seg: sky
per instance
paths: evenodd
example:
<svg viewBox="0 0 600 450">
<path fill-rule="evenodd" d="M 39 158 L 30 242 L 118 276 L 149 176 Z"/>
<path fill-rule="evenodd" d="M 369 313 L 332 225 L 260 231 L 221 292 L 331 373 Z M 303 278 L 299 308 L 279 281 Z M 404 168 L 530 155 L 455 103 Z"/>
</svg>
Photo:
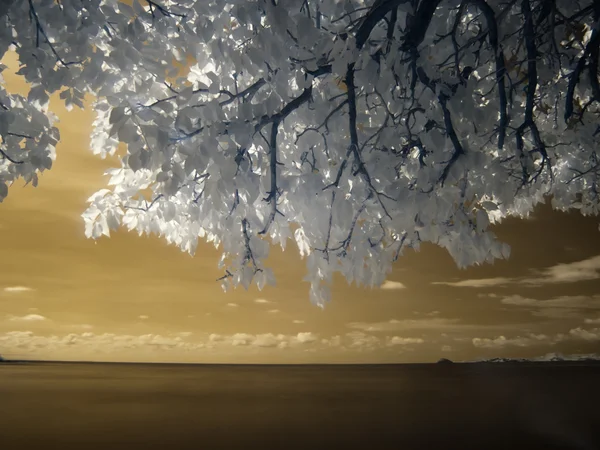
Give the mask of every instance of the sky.
<svg viewBox="0 0 600 450">
<path fill-rule="evenodd" d="M 216 267 L 220 254 L 212 245 L 200 243 L 194 258 L 154 237 L 143 237 L 124 231 L 96 241 L 86 240 L 81 216 L 89 196 L 105 184 L 104 170 L 119 162 L 99 159 L 88 150 L 93 114 L 76 108 L 68 112 L 55 95 L 51 100 L 51 109 L 58 115 L 61 138 L 54 167 L 41 176 L 38 188 L 15 182 L 0 209 L 0 354 L 9 359 L 212 363 L 390 363 L 433 362 L 443 357 L 458 361 L 500 357 L 537 357 L 549 354 L 600 354 L 600 235 L 597 218 L 583 217 L 577 213 L 555 213 L 547 206 L 541 207 L 527 220 L 510 219 L 495 227 L 496 234 L 513 247 L 510 260 L 459 270 L 445 251 L 430 244 L 404 254 L 380 289 L 365 289 L 347 285 L 343 279 L 335 279 L 332 301 L 322 309 L 309 302 L 308 283 L 302 281 L 306 267 L 291 244 L 285 253 L 274 247 L 268 261 L 277 276 L 277 286 L 223 293 L 216 279 L 223 273 Z M 28 88 L 9 68 L 3 74 L 9 91 L 26 94 Z M 8 55 L 3 62 L 14 68 L 16 63 Z"/>
</svg>

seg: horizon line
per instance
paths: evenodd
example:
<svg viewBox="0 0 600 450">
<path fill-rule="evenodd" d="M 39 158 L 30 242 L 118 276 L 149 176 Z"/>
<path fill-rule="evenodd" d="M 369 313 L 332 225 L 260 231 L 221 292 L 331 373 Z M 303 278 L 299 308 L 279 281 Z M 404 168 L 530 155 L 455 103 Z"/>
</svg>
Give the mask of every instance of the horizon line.
<svg viewBox="0 0 600 450">
<path fill-rule="evenodd" d="M 0 364 L 76 364 L 121 365 L 166 365 L 189 366 L 301 366 L 405 366 L 430 365 L 441 366 L 475 364 L 490 363 L 497 364 L 497 362 L 508 363 L 555 363 L 559 362 L 570 363 L 588 363 L 593 362 L 600 363 L 600 359 L 588 358 L 575 360 L 565 359 L 552 361 L 552 360 L 508 358 L 493 358 L 485 360 L 452 360 L 442 357 L 439 361 L 430 362 L 376 363 L 224 363 L 202 362 L 177 362 L 143 361 L 95 361 L 73 360 L 36 360 L 14 359 L 6 359 L 0 360 Z"/>
</svg>

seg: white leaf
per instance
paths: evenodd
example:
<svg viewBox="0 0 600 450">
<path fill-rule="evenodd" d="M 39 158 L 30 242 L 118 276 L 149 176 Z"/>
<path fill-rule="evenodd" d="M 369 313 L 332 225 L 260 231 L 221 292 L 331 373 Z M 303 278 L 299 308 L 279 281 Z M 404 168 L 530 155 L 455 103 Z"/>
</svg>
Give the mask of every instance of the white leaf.
<svg viewBox="0 0 600 450">
<path fill-rule="evenodd" d="M 300 228 L 294 232 L 294 236 L 299 250 L 300 256 L 303 257 L 311 253 L 311 248 L 308 240 L 305 235 L 304 231 Z"/>
</svg>

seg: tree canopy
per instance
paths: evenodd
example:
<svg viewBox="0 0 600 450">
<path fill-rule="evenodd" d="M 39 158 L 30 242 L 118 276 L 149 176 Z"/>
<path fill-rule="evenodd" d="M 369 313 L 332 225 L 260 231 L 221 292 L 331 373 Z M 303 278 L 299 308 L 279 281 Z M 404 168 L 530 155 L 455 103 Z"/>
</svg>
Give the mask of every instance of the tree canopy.
<svg viewBox="0 0 600 450">
<path fill-rule="evenodd" d="M 20 178 L 36 186 L 39 172 L 50 169 L 60 137 L 48 108 L 49 94 L 59 91 L 66 105 L 82 107 L 85 94 L 93 94 L 96 115 L 90 149 L 99 156 L 121 155 L 121 165 L 108 171 L 108 187 L 93 195 L 83 215 L 87 237 L 98 238 L 121 226 L 142 233 L 155 233 L 192 254 L 200 237 L 222 248 L 223 287 L 274 284 L 273 272 L 263 263 L 272 244 L 284 246 L 291 237 L 307 264 L 311 301 L 321 304 L 328 299 L 332 275 L 339 271 L 348 281 L 377 287 L 404 250 L 428 241 L 447 249 L 460 267 L 508 257 L 510 248 L 497 240 L 489 226 L 508 216 L 525 216 L 548 196 L 556 209 L 579 208 L 583 214 L 598 214 L 600 84 L 598 78 L 600 0 L 132 0 L 20 0 L 3 2 L 0 11 L 0 55 L 12 50 L 18 54 L 20 70 L 32 88 L 26 99 L 0 88 L 0 200 L 8 194 L 8 185 Z"/>
</svg>

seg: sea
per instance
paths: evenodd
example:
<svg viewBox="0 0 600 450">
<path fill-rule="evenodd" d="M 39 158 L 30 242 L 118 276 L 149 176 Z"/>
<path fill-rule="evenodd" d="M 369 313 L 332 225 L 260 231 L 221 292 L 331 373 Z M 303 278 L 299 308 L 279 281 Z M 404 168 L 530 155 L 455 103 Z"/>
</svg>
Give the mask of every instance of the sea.
<svg viewBox="0 0 600 450">
<path fill-rule="evenodd" d="M 600 364 L 579 362 L 372 365 L 218 365 L 11 362 L 0 364 L 0 450 L 48 449 L 67 450 L 105 449 L 109 450 L 292 449 L 463 449 L 575 449 L 600 450 Z"/>
</svg>

